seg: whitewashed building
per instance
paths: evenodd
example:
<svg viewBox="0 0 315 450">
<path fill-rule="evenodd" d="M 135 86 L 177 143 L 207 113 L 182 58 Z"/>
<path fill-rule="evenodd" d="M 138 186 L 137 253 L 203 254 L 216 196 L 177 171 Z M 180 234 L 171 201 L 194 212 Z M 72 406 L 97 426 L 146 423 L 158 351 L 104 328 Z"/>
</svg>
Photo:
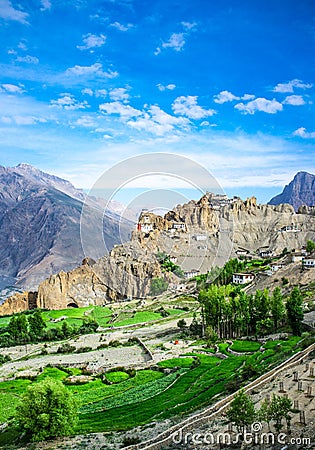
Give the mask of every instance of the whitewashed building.
<svg viewBox="0 0 315 450">
<path fill-rule="evenodd" d="M 234 273 L 233 276 L 233 283 L 238 284 L 245 284 L 249 283 L 253 281 L 255 277 L 254 274 L 248 273 Z"/>
<path fill-rule="evenodd" d="M 304 257 L 302 261 L 303 268 L 309 269 L 314 268 L 315 268 L 315 254 L 313 254 L 307 257 Z"/>
</svg>

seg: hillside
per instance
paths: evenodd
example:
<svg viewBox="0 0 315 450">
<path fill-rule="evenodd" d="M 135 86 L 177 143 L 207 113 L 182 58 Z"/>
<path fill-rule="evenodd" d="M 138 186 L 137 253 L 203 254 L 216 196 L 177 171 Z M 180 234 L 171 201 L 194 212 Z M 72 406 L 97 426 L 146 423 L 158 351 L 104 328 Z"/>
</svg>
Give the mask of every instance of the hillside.
<svg viewBox="0 0 315 450">
<path fill-rule="evenodd" d="M 0 167 L 0 279 L 2 288 L 10 284 L 29 289 L 33 289 L 48 276 L 61 270 L 70 270 L 78 266 L 84 257 L 80 239 L 80 220 L 82 207 L 86 199 L 86 195 L 80 190 L 75 189 L 73 185 L 67 181 L 52 175 L 47 174 L 27 164 L 22 164 L 12 168 Z M 103 222 L 106 241 L 110 248 L 115 244 L 120 242 L 120 236 L 118 231 L 119 217 L 115 212 L 108 211 Z M 99 215 L 103 214 L 104 204 L 101 200 L 89 200 L 88 206 L 92 225 L 94 221 L 99 220 Z M 127 239 L 128 233 L 127 224 L 123 223 L 120 232 L 123 239 Z"/>
<path fill-rule="evenodd" d="M 295 176 L 293 180 L 283 189 L 282 193 L 272 198 L 269 203 L 271 205 L 277 205 L 287 203 L 293 206 L 296 212 L 301 205 L 311 206 L 315 206 L 315 175 L 305 172 L 298 172 Z"/>
<path fill-rule="evenodd" d="M 244 201 L 237 198 L 216 200 L 212 194 L 207 194 L 198 201 L 191 201 L 184 205 L 179 205 L 163 217 L 147 212 L 141 214 L 137 228 L 132 234 L 131 240 L 114 247 L 108 255 L 96 260 L 86 259 L 83 265 L 69 272 L 61 272 L 48 278 L 39 285 L 36 303 L 39 308 L 58 309 L 65 308 L 70 305 L 74 306 L 103 305 L 110 302 L 134 298 L 145 298 L 150 292 L 151 280 L 155 277 L 165 277 L 174 290 L 185 289 L 182 279 L 169 272 L 164 272 L 156 255 L 163 253 L 169 255 L 182 270 L 186 279 L 201 273 L 206 273 L 214 266 L 222 267 L 231 257 L 236 257 L 245 252 L 249 257 L 257 257 L 263 252 L 268 252 L 272 255 L 279 255 L 284 250 L 300 249 L 310 239 L 315 240 L 315 216 L 306 212 L 297 214 L 290 205 L 258 205 L 255 198 Z M 28 295 L 8 300 L 0 309 L 1 314 L 7 314 L 19 310 L 28 309 Z"/>
</svg>

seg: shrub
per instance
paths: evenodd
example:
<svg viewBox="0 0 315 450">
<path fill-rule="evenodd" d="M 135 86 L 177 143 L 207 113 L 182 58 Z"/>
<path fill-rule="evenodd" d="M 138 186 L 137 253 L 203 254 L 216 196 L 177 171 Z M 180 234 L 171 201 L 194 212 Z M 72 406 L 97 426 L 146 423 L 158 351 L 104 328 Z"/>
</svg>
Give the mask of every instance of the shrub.
<svg viewBox="0 0 315 450">
<path fill-rule="evenodd" d="M 69 343 L 65 343 L 58 347 L 57 352 L 58 353 L 66 354 L 67 353 L 73 353 L 76 349 L 76 347 L 75 346 L 71 346 Z"/>
<path fill-rule="evenodd" d="M 141 442 L 140 438 L 137 436 L 126 436 L 125 438 L 124 436 L 123 442 L 121 446 L 122 448 L 127 447 L 133 445 L 135 445 Z"/>
<path fill-rule="evenodd" d="M 88 346 L 83 346 L 85 347 L 81 347 L 76 350 L 76 353 L 80 353 L 92 351 L 93 350 L 92 347 Z"/>
</svg>

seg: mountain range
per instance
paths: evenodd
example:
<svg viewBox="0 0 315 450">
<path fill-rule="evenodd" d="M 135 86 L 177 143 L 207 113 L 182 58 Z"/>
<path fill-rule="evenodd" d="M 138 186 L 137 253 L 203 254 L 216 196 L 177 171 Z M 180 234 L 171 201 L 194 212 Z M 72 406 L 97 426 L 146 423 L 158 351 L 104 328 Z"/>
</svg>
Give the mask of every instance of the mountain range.
<svg viewBox="0 0 315 450">
<path fill-rule="evenodd" d="M 84 257 L 80 236 L 80 222 L 83 205 L 88 209 L 90 230 L 97 221 L 102 220 L 104 233 L 109 250 L 115 245 L 128 238 L 130 227 L 127 221 L 121 221 L 117 209 L 117 204 L 110 205 L 103 214 L 106 203 L 103 199 L 90 198 L 81 190 L 77 189 L 69 182 L 60 178 L 43 172 L 27 164 L 20 164 L 15 167 L 0 167 L 0 288 L 10 285 L 33 289 L 48 276 L 62 270 L 70 270 L 79 265 Z"/>
<path fill-rule="evenodd" d="M 104 256 L 95 231 L 101 222 L 102 231 L 109 253 L 114 246 L 128 240 L 134 225 L 119 214 L 123 206 L 116 203 L 107 203 L 102 199 L 87 196 L 83 190 L 77 189 L 69 182 L 61 178 L 46 173 L 27 164 L 20 164 L 15 167 L 0 167 L 0 289 L 11 285 L 30 290 L 36 289 L 41 282 L 51 275 L 63 271 L 70 271 L 80 265 L 87 252 L 82 247 L 80 232 L 81 213 L 84 206 L 87 219 L 87 224 L 89 239 L 88 255 L 96 259 Z M 269 205 L 277 205 L 287 203 L 293 206 L 296 211 L 302 205 L 315 206 L 315 176 L 306 172 L 299 172 L 280 194 L 270 200 Z M 197 219 L 189 209 L 199 211 L 193 203 L 181 210 L 181 220 L 187 222 L 189 216 L 193 222 L 198 222 L 201 231 L 206 218 Z M 238 244 L 247 248 L 246 241 L 251 242 L 252 238 L 247 222 L 240 221 Z M 258 233 L 255 238 L 263 244 L 271 244 L 270 239 L 262 228 L 258 232 L 254 223 L 252 233 Z M 287 224 L 288 218 L 283 221 L 279 218 L 286 217 L 282 208 L 278 213 L 277 225 Z M 275 211 L 254 209 L 257 218 L 257 212 L 274 216 Z M 165 244 L 162 238 L 161 246 Z M 274 228 L 268 232 L 272 234 Z M 204 215 L 206 210 L 201 209 Z M 265 239 L 261 239 L 263 233 Z"/>
<path fill-rule="evenodd" d="M 297 211 L 299 207 L 304 205 L 309 206 L 315 206 L 315 175 L 302 171 L 297 173 L 292 181 L 287 185 L 283 189 L 282 193 L 272 198 L 269 202 L 270 205 L 277 205 L 287 203 L 293 206 L 296 211 Z"/>
</svg>

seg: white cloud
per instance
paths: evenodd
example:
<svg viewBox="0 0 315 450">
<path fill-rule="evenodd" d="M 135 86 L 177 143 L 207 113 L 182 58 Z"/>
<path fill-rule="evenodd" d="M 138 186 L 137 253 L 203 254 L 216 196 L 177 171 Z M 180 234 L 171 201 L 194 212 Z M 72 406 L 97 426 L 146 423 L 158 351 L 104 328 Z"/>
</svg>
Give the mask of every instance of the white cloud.
<svg viewBox="0 0 315 450">
<path fill-rule="evenodd" d="M 88 50 L 101 47 L 105 44 L 106 40 L 106 36 L 102 34 L 98 36 L 90 33 L 88 34 L 83 36 L 83 43 L 84 45 L 77 46 L 78 49 L 83 50 Z"/>
<path fill-rule="evenodd" d="M 109 92 L 109 96 L 111 100 L 117 101 L 121 101 L 125 102 L 128 101 L 129 97 L 130 97 L 128 93 L 126 88 L 114 88 Z"/>
<path fill-rule="evenodd" d="M 162 48 L 164 49 L 169 48 L 173 49 L 178 52 L 182 50 L 185 44 L 185 37 L 184 33 L 173 33 L 170 37 L 168 41 L 162 43 Z M 157 47 L 156 52 L 155 50 L 155 55 L 157 55 L 161 53 L 161 47 Z"/>
<path fill-rule="evenodd" d="M 84 66 L 76 65 L 73 67 L 67 69 L 65 73 L 68 76 L 75 76 L 88 77 L 93 76 L 91 75 L 98 76 L 104 78 L 111 78 L 109 79 L 115 78 L 119 75 L 118 72 L 110 70 L 110 69 L 106 72 L 103 71 L 103 67 L 102 64 L 98 63 L 94 63 L 93 65 L 89 66 Z"/>
<path fill-rule="evenodd" d="M 296 106 L 300 106 L 305 104 L 305 100 L 304 100 L 303 96 L 299 95 L 290 95 L 289 97 L 288 95 L 282 103 L 285 104 L 287 104 Z"/>
<path fill-rule="evenodd" d="M 22 115 L 24 116 L 18 115 L 13 115 L 9 117 L 8 116 L 4 116 L 0 117 L 0 122 L 8 125 L 11 124 L 15 124 L 20 126 L 29 125 L 33 125 L 39 123 L 46 123 L 47 121 L 46 119 L 38 117 L 27 115 Z"/>
<path fill-rule="evenodd" d="M 107 90 L 105 89 L 101 89 L 93 91 L 93 90 L 89 88 L 85 88 L 81 90 L 81 93 L 84 95 L 94 96 L 95 94 L 95 97 L 106 97 L 107 93 Z"/>
<path fill-rule="evenodd" d="M 86 116 L 82 116 L 76 120 L 75 125 L 81 126 L 87 128 L 92 128 L 97 127 L 97 124 L 93 118 L 89 116 L 85 115 Z"/>
<path fill-rule="evenodd" d="M 99 105 L 99 109 L 103 112 L 107 114 L 115 114 L 125 119 L 129 119 L 133 117 L 137 117 L 141 115 L 143 113 L 142 112 L 128 105 L 123 104 L 117 101 L 113 102 L 110 102 Z"/>
<path fill-rule="evenodd" d="M 181 25 L 182 25 L 184 29 L 189 31 L 193 30 L 197 27 L 197 23 L 195 22 L 190 23 L 190 22 L 183 21 L 182 23 L 181 21 Z"/>
<path fill-rule="evenodd" d="M 154 134 L 158 136 L 162 136 L 167 133 L 172 132 L 177 128 L 187 128 L 189 125 L 189 120 L 185 118 L 181 117 L 176 117 L 169 114 L 164 111 L 157 105 L 153 105 L 140 117 L 128 122 L 128 125 L 135 129 L 145 131 Z"/>
<path fill-rule="evenodd" d="M 27 47 L 25 43 L 26 42 L 21 41 L 18 45 L 18 48 L 24 51 L 27 51 Z"/>
<path fill-rule="evenodd" d="M 34 56 L 27 55 L 24 57 L 18 56 L 15 61 L 22 62 L 29 64 L 37 64 L 39 63 L 39 59 L 38 58 Z"/>
<path fill-rule="evenodd" d="M 241 98 L 236 96 L 230 92 L 226 90 L 224 91 L 222 91 L 218 94 L 214 96 L 214 102 L 220 104 L 237 100 L 241 100 L 239 99 Z"/>
<path fill-rule="evenodd" d="M 244 113 L 245 114 L 253 114 L 257 111 L 261 111 L 270 114 L 274 114 L 278 112 L 283 110 L 283 105 L 276 100 L 275 99 L 271 100 L 270 100 L 263 98 L 258 98 L 252 101 L 251 101 L 246 104 L 242 103 L 239 103 L 234 106 L 234 108 Z"/>
<path fill-rule="evenodd" d="M 214 115 L 216 111 L 212 109 L 207 110 L 198 105 L 197 102 L 198 96 L 181 96 L 176 98 L 172 106 L 172 108 L 175 114 L 183 115 L 188 117 L 192 119 L 200 119 Z"/>
<path fill-rule="evenodd" d="M 95 91 L 95 96 L 98 97 L 106 97 L 107 95 L 107 90 L 105 89 L 99 89 Z"/>
<path fill-rule="evenodd" d="M 88 101 L 78 102 L 72 94 L 68 93 L 62 93 L 64 94 L 60 94 L 59 98 L 56 100 L 51 100 L 50 104 L 55 107 L 56 107 L 67 110 L 71 110 L 84 109 L 89 107 L 89 106 L 87 102 Z"/>
<path fill-rule="evenodd" d="M 314 85 L 309 83 L 305 83 L 298 79 L 294 79 L 286 83 L 280 83 L 275 86 L 273 90 L 274 92 L 285 93 L 293 93 L 295 88 L 305 89 L 309 89 Z"/>
<path fill-rule="evenodd" d="M 240 98 L 245 101 L 251 100 L 255 98 L 255 95 L 249 94 L 245 94 Z"/>
<path fill-rule="evenodd" d="M 296 136 L 307 139 L 310 138 L 314 139 L 315 137 L 315 132 L 307 132 L 306 129 L 307 128 L 301 127 L 299 128 L 293 132 L 293 135 Z"/>
<path fill-rule="evenodd" d="M 89 88 L 84 88 L 86 89 L 81 90 L 81 92 L 84 96 L 85 95 L 93 96 L 93 90 Z"/>
<path fill-rule="evenodd" d="M 39 9 L 42 11 L 50 10 L 51 8 L 51 4 L 50 0 L 41 0 L 41 5 L 43 6 Z"/>
<path fill-rule="evenodd" d="M 19 22 L 23 24 L 28 24 L 27 17 L 28 19 L 29 14 L 23 11 L 15 9 L 12 5 L 11 1 L 7 0 L 0 0 L 0 18 L 1 18 L 5 20 L 10 20 Z"/>
<path fill-rule="evenodd" d="M 130 23 L 129 23 L 126 25 L 124 25 L 116 21 L 116 22 L 110 24 L 110 26 L 115 28 L 120 31 L 125 32 L 134 27 L 134 25 Z"/>
<path fill-rule="evenodd" d="M 160 91 L 170 90 L 174 90 L 176 87 L 176 85 L 171 83 L 172 84 L 164 85 L 163 85 L 159 83 L 157 86 Z"/>
<path fill-rule="evenodd" d="M 255 98 L 255 95 L 249 94 L 245 94 L 241 97 L 236 96 L 230 92 L 226 90 L 222 91 L 218 94 L 214 96 L 214 102 L 219 104 L 223 104 L 223 103 L 235 101 L 242 100 L 246 101 L 251 100 Z"/>
<path fill-rule="evenodd" d="M 11 94 L 20 94 L 24 92 L 23 88 L 22 90 L 22 85 L 18 86 L 11 84 L 1 84 L 0 91 L 1 92 L 5 92 Z"/>
<path fill-rule="evenodd" d="M 18 125 L 33 125 L 39 123 L 43 123 L 47 122 L 46 119 L 32 116 L 21 116 L 15 115 L 17 116 L 13 116 L 13 118 L 14 122 Z"/>
</svg>

